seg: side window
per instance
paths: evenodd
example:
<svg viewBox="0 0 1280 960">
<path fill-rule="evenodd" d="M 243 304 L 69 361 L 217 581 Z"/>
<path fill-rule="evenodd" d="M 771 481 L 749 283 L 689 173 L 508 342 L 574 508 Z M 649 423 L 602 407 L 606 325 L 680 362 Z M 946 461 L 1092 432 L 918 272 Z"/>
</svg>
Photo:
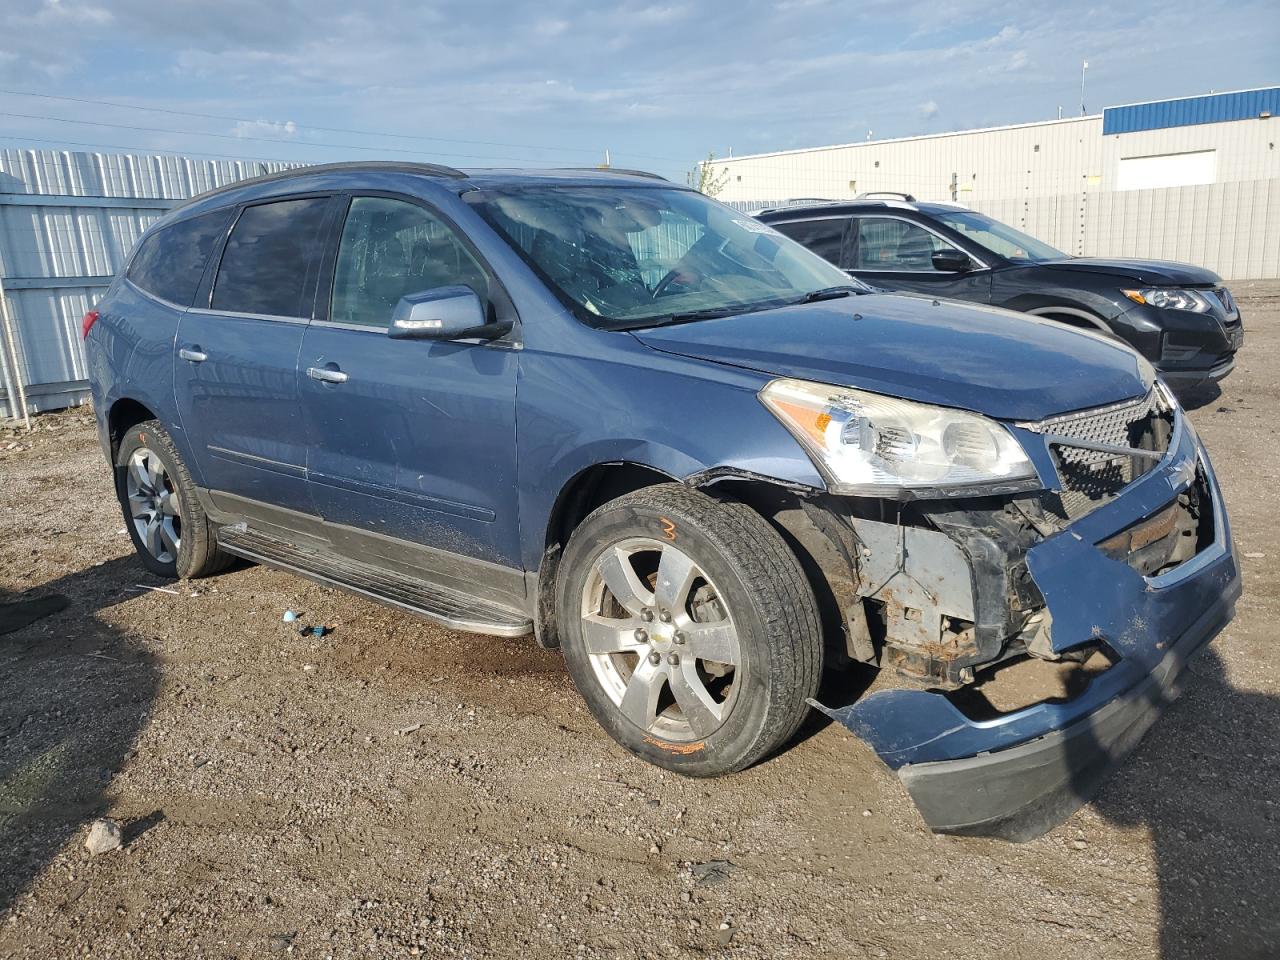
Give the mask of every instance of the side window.
<svg viewBox="0 0 1280 960">
<path fill-rule="evenodd" d="M 847 218 L 825 218 L 819 219 L 778 223 L 771 224 L 775 229 L 808 248 L 833 264 L 840 266 L 845 228 L 848 222 Z"/>
<path fill-rule="evenodd" d="M 935 251 L 952 248 L 932 232 L 917 224 L 895 218 L 873 217 L 857 218 L 857 233 L 854 270 L 913 272 L 936 272 L 930 258 Z"/>
<path fill-rule="evenodd" d="M 127 277 L 134 284 L 152 295 L 183 307 L 191 306 L 209 257 L 226 228 L 232 213 L 230 208 L 184 220 L 163 228 L 145 239 L 130 262 Z"/>
<path fill-rule="evenodd" d="M 222 257 L 214 287 L 212 309 L 228 312 L 302 318 L 311 316 L 314 287 L 308 283 L 312 262 L 319 250 L 325 213 L 329 197 L 270 202 L 245 208 L 233 229 Z"/>
<path fill-rule="evenodd" d="M 403 296 L 445 286 L 461 284 L 470 287 L 485 301 L 488 297 L 488 281 L 482 268 L 450 227 L 423 208 L 408 202 L 378 197 L 353 197 L 342 232 L 333 285 L 331 320 L 380 327 L 388 326 L 394 307 Z"/>
</svg>

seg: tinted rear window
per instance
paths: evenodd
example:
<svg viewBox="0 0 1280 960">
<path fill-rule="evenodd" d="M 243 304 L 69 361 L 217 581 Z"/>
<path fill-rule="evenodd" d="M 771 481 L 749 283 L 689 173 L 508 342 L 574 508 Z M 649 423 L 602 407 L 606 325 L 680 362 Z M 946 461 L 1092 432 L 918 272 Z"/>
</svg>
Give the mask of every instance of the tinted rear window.
<svg viewBox="0 0 1280 960">
<path fill-rule="evenodd" d="M 222 258 L 214 288 L 212 306 L 216 311 L 289 317 L 310 317 L 315 283 L 311 267 L 321 245 L 321 233 L 328 197 L 267 203 L 245 208 L 233 229 Z"/>
<path fill-rule="evenodd" d="M 841 265 L 842 242 L 848 218 L 827 218 L 821 219 L 775 223 L 769 224 L 783 234 L 795 240 L 837 266 Z"/>
<path fill-rule="evenodd" d="M 232 214 L 230 208 L 188 219 L 163 228 L 145 239 L 130 263 L 127 274 L 129 280 L 148 293 L 184 307 L 191 305 L 205 269 L 208 259 L 224 232 Z"/>
</svg>

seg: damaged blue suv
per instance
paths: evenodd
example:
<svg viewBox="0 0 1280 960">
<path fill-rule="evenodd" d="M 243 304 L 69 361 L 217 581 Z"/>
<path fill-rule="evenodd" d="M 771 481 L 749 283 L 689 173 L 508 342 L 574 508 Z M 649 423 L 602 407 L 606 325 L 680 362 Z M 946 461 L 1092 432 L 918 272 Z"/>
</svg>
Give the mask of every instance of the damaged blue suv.
<svg viewBox="0 0 1280 960">
<path fill-rule="evenodd" d="M 662 179 L 620 171 L 463 171 L 429 165 L 363 163 L 304 168 L 198 196 L 152 226 L 84 326 L 96 413 L 128 529 L 143 564 L 165 577 L 209 576 L 241 557 L 345 588 L 454 627 L 557 646 L 593 715 L 614 739 L 641 758 L 682 774 L 710 777 L 742 769 L 786 745 L 813 706 L 848 727 L 894 769 L 933 830 L 1029 838 L 1053 826 L 1085 800 L 1176 694 L 1184 664 L 1231 619 L 1241 582 L 1221 496 L 1208 457 L 1175 399 L 1138 354 L 1101 336 L 997 309 L 867 293 L 828 263 L 766 225 Z M 843 703 L 839 678 L 862 663 L 882 668 L 870 694 Z"/>
</svg>

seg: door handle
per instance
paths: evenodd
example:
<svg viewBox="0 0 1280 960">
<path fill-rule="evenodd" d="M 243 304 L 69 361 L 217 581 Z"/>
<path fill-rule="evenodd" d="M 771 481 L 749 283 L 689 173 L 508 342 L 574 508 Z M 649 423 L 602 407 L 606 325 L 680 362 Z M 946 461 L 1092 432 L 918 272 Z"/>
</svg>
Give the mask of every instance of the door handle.
<svg viewBox="0 0 1280 960">
<path fill-rule="evenodd" d="M 183 348 L 179 350 L 180 358 L 194 363 L 202 362 L 208 359 L 208 354 L 197 349 L 193 349 Z"/>
<path fill-rule="evenodd" d="M 309 367 L 306 374 L 311 378 L 318 381 L 329 383 L 345 383 L 348 379 L 348 374 L 336 368 L 320 367 Z"/>
</svg>

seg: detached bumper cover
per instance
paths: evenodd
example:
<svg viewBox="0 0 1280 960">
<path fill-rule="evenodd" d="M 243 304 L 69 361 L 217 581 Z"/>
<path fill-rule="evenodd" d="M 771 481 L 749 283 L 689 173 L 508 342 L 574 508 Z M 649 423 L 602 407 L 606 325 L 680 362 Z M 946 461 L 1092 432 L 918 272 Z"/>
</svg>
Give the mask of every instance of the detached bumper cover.
<svg viewBox="0 0 1280 960">
<path fill-rule="evenodd" d="M 934 831 L 1028 840 L 1047 832 L 1083 804 L 1142 737 L 1177 693 L 1183 668 L 1232 618 L 1242 583 L 1220 492 L 1207 457 L 1185 418 L 1180 416 L 1168 454 L 1159 466 L 1129 486 L 1121 496 L 1029 550 L 1027 563 L 1053 617 L 1053 647 L 1062 651 L 1102 637 L 1122 659 L 1094 680 L 1081 695 L 1067 702 L 1045 702 L 987 721 L 970 720 L 942 695 L 922 690 L 884 690 L 839 710 L 813 704 L 869 744 L 900 779 Z M 1160 509 L 1195 482 L 1197 467 L 1203 470 L 1213 505 L 1214 540 L 1193 558 L 1162 575 L 1147 577 L 1098 551 L 1095 544 Z"/>
</svg>

